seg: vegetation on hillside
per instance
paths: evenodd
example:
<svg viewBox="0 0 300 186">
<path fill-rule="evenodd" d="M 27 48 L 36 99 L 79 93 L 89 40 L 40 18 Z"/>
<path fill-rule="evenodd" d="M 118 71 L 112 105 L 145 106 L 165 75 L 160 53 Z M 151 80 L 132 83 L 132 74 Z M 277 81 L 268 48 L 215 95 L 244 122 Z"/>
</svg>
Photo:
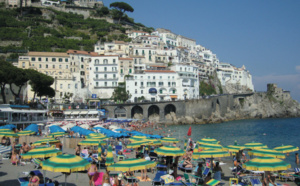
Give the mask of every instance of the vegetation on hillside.
<svg viewBox="0 0 300 186">
<path fill-rule="evenodd" d="M 93 16 L 104 17 L 112 17 L 120 21 L 121 24 L 113 24 L 108 22 L 104 19 L 95 19 L 89 18 L 85 19 L 82 15 L 57 11 L 50 8 L 23 7 L 22 16 L 20 16 L 20 9 L 8 9 L 0 8 L 0 40 L 5 41 L 22 41 L 20 46 L 18 45 L 0 46 L 0 53 L 23 53 L 28 50 L 31 51 L 64 52 L 65 52 L 69 49 L 92 51 L 94 50 L 94 45 L 97 41 L 106 42 L 110 42 L 114 40 L 121 40 L 127 42 L 131 41 L 125 33 L 126 29 L 123 25 L 128 23 L 132 24 L 132 29 L 146 30 L 150 33 L 154 28 L 147 28 L 143 25 L 139 23 L 134 23 L 133 19 L 128 17 L 125 13 L 127 11 L 133 11 L 133 9 L 112 3 L 113 10 L 106 7 L 93 10 Z M 120 12 L 119 17 L 113 16 L 116 11 Z"/>
</svg>

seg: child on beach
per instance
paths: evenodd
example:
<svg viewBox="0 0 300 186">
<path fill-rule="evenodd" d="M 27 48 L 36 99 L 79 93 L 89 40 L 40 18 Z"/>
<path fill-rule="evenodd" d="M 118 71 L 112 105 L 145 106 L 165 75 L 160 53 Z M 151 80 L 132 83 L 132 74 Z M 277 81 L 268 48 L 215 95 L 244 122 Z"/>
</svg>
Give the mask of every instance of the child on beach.
<svg viewBox="0 0 300 186">
<path fill-rule="evenodd" d="M 29 173 L 31 177 L 30 177 L 28 186 L 38 186 L 40 181 L 40 179 L 37 175 L 33 174 L 35 173 L 31 171 L 30 173 Z"/>
</svg>

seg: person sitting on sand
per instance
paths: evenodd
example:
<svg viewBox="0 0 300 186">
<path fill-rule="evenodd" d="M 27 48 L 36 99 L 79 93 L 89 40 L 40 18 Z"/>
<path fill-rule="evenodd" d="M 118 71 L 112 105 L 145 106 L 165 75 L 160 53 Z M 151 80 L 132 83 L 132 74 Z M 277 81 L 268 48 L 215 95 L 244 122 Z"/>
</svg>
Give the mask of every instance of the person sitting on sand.
<svg viewBox="0 0 300 186">
<path fill-rule="evenodd" d="M 189 156 L 187 156 L 183 163 L 183 167 L 186 168 L 192 168 L 193 166 L 191 162 L 191 157 Z"/>
<path fill-rule="evenodd" d="M 35 173 L 31 171 L 29 174 L 30 176 L 29 182 L 28 186 L 38 186 L 40 181 L 40 179 L 37 175 L 33 174 Z"/>
<path fill-rule="evenodd" d="M 91 186 L 93 184 L 94 186 L 94 184 L 93 180 L 95 175 L 97 171 L 97 169 L 96 162 L 92 162 L 91 166 L 88 168 L 89 185 Z"/>
</svg>

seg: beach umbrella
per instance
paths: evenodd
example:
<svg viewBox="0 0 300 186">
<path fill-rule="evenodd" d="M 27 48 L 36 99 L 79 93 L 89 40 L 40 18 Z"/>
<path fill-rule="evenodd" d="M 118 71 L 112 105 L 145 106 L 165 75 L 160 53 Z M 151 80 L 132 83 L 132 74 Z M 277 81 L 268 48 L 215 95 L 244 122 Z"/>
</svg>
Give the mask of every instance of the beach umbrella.
<svg viewBox="0 0 300 186">
<path fill-rule="evenodd" d="M 197 148 L 202 149 L 210 149 L 221 150 L 225 148 L 221 145 L 219 144 L 205 144 L 203 143 Z"/>
<path fill-rule="evenodd" d="M 251 151 L 248 152 L 248 154 L 252 156 L 252 155 L 257 156 L 264 156 L 277 158 L 284 159 L 285 157 L 286 156 L 282 153 L 272 149 L 264 148 L 260 148 L 262 149 L 255 149 Z"/>
<path fill-rule="evenodd" d="M 224 150 L 210 149 L 206 149 L 208 150 L 204 150 L 199 152 L 194 152 L 192 156 L 194 159 L 205 158 L 214 158 L 227 157 L 231 155 L 226 151 Z"/>
<path fill-rule="evenodd" d="M 61 141 L 53 138 L 44 138 L 42 139 L 37 141 L 32 144 L 32 146 L 36 146 L 44 144 L 48 144 L 49 142 L 49 144 L 53 143 L 57 143 Z"/>
<path fill-rule="evenodd" d="M 42 169 L 45 170 L 53 172 L 58 172 L 69 173 L 77 171 L 84 171 L 89 168 L 91 164 L 86 160 L 82 158 L 79 156 L 68 154 L 63 154 L 53 157 L 52 157 L 46 160 L 41 163 Z M 66 186 L 66 182 L 67 174 L 65 174 L 65 184 Z"/>
<path fill-rule="evenodd" d="M 12 130 L 16 128 L 16 126 L 12 124 L 6 124 L 8 125 L 1 126 L 0 129 L 8 129 Z"/>
<path fill-rule="evenodd" d="M 227 145 L 229 146 L 225 146 L 224 148 L 229 151 L 232 152 L 238 152 L 246 147 L 238 145 Z"/>
<path fill-rule="evenodd" d="M 39 148 L 35 148 L 22 155 L 22 159 L 40 158 L 45 158 L 55 156 L 61 154 L 62 154 L 62 152 L 54 148 L 50 147 L 37 147 Z"/>
<path fill-rule="evenodd" d="M 297 147 L 290 145 L 281 145 L 283 146 L 275 147 L 274 150 L 275 150 L 282 153 L 287 153 L 294 152 L 299 150 L 299 147 Z"/>
<path fill-rule="evenodd" d="M 2 128 L 1 130 L 0 128 L 0 132 L 12 132 L 12 130 L 7 128 Z"/>
<path fill-rule="evenodd" d="M 35 132 L 33 131 L 27 130 L 29 131 L 20 131 L 17 133 L 15 134 L 18 134 L 20 136 L 25 136 L 35 134 Z"/>
<path fill-rule="evenodd" d="M 25 128 L 24 131 L 28 130 L 33 131 L 37 133 L 38 133 L 38 125 L 36 124 L 31 124 Z"/>
<path fill-rule="evenodd" d="M 263 143 L 252 142 L 250 143 L 248 143 L 244 144 L 244 148 L 245 147 L 244 149 L 250 149 L 253 150 L 254 149 L 267 148 L 267 145 L 261 144 Z"/>
<path fill-rule="evenodd" d="M 197 141 L 197 143 L 202 144 L 218 144 L 219 142 L 219 141 L 213 138 L 202 138 L 202 139 Z"/>
<path fill-rule="evenodd" d="M 112 151 L 112 147 L 110 146 L 109 145 L 107 149 L 106 160 L 105 165 L 108 166 L 114 164 L 114 160 Z"/>
<path fill-rule="evenodd" d="M 243 164 L 243 168 L 248 169 L 246 170 L 261 171 L 281 171 L 286 170 L 289 168 L 291 168 L 291 165 L 287 163 L 282 160 L 276 158 L 270 157 L 257 157 Z"/>
<path fill-rule="evenodd" d="M 150 141 L 143 140 L 141 141 L 135 141 L 127 145 L 127 148 L 137 148 L 143 145 L 146 145 L 150 143 Z"/>
<path fill-rule="evenodd" d="M 49 134 L 49 136 L 54 137 L 58 137 L 63 136 L 67 134 L 66 132 L 56 132 Z"/>
<path fill-rule="evenodd" d="M 134 159 L 126 159 L 122 161 L 120 161 L 114 164 L 107 167 L 107 170 L 112 171 L 131 171 L 142 170 L 152 168 L 156 166 L 156 162 L 152 161 L 148 161 L 144 159 L 136 159 L 132 158 Z"/>
<path fill-rule="evenodd" d="M 50 133 L 63 132 L 67 132 L 65 130 L 60 127 L 56 125 L 53 125 L 49 127 L 50 131 Z"/>
<path fill-rule="evenodd" d="M 89 139 L 84 139 L 86 140 L 81 141 L 78 143 L 79 145 L 88 146 L 95 146 L 99 145 L 99 143 L 104 144 L 105 144 L 107 143 L 100 140 L 101 139 L 87 138 Z"/>
<path fill-rule="evenodd" d="M 145 137 L 147 136 L 132 136 L 134 137 L 130 137 L 129 140 L 132 141 L 139 141 L 147 138 Z"/>
<path fill-rule="evenodd" d="M 179 141 L 179 140 L 175 138 L 165 137 L 161 139 L 161 142 L 170 143 L 178 143 Z"/>
<path fill-rule="evenodd" d="M 101 156 L 102 150 L 101 143 L 99 143 L 98 146 L 98 160 L 101 161 L 102 160 Z M 99 165 L 100 165 L 100 164 L 99 163 Z"/>
<path fill-rule="evenodd" d="M 3 132 L 0 132 L 0 136 L 3 137 L 3 136 L 8 137 L 12 137 L 17 138 L 20 136 L 18 134 L 13 132 L 14 131 L 7 131 Z"/>
<path fill-rule="evenodd" d="M 162 142 L 159 140 L 155 140 L 153 141 L 149 141 L 149 145 L 152 146 L 157 146 L 162 145 Z"/>
<path fill-rule="evenodd" d="M 177 147 L 171 146 L 162 146 L 164 147 L 160 147 L 154 150 L 154 152 L 158 154 L 158 155 L 171 156 L 183 156 L 184 152 L 185 154 L 184 150 L 181 149 Z"/>
</svg>

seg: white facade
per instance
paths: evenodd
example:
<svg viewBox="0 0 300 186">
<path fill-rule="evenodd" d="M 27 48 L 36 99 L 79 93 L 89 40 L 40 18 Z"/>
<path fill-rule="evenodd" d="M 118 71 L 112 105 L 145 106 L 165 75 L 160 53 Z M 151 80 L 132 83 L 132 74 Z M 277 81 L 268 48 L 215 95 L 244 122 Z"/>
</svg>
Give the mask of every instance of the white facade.
<svg viewBox="0 0 300 186">
<path fill-rule="evenodd" d="M 141 31 L 130 31 L 126 34 L 128 34 L 128 37 L 134 39 L 132 38 L 137 38 L 138 36 L 147 35 L 151 35 L 147 32 Z"/>
<path fill-rule="evenodd" d="M 192 39 L 179 35 L 178 34 L 177 39 L 178 46 L 185 47 L 191 49 L 195 47 L 196 45 L 196 41 Z"/>
<path fill-rule="evenodd" d="M 116 55 L 112 55 L 108 56 L 104 55 L 105 56 L 92 56 L 91 58 L 90 69 L 89 78 L 90 86 L 90 90 L 92 94 L 97 94 L 97 97 L 104 99 L 110 99 L 114 90 L 118 85 L 119 80 L 118 59 L 119 57 Z M 123 82 L 122 80 L 119 81 Z"/>
<path fill-rule="evenodd" d="M 229 84 L 239 85 L 246 88 L 252 90 L 250 91 L 254 91 L 254 87 L 252 83 L 252 77 L 250 73 L 246 69 L 244 66 L 241 68 L 237 68 L 232 65 L 228 63 L 220 63 L 218 68 L 217 71 L 217 75 L 220 81 L 222 86 L 231 85 Z"/>
</svg>

